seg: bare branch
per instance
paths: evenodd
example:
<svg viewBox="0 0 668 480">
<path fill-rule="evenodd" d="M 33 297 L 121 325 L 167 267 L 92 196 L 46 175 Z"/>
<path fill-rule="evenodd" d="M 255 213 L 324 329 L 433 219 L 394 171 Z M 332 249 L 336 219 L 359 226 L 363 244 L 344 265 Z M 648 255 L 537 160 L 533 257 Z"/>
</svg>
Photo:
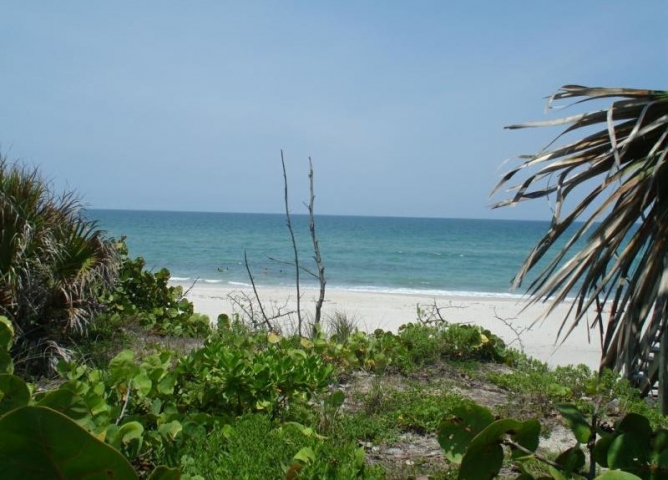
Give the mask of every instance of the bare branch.
<svg viewBox="0 0 668 480">
<path fill-rule="evenodd" d="M 468 308 L 467 306 L 453 305 L 451 301 L 448 306 L 439 306 L 435 298 L 432 303 L 426 307 L 421 307 L 419 303 L 417 306 L 417 321 L 426 325 L 440 323 L 447 325 L 449 323 L 440 311 L 447 309 L 459 309 Z"/>
<path fill-rule="evenodd" d="M 311 159 L 309 156 L 309 172 L 310 194 L 310 201 L 308 206 L 309 216 L 309 227 L 313 244 L 314 256 L 318 271 L 318 277 L 320 285 L 319 297 L 316 303 L 314 323 L 316 328 L 320 325 L 322 304 L 324 303 L 326 280 L 325 275 L 325 269 L 320 252 L 318 240 L 315 229 L 314 212 L 314 201 L 315 199 L 313 177 L 313 164 Z"/>
<path fill-rule="evenodd" d="M 281 148 L 281 159 L 284 181 L 284 199 L 286 214 L 286 223 L 290 233 L 294 253 L 295 275 L 295 281 L 297 293 L 297 299 L 296 297 L 297 306 L 298 328 L 298 334 L 302 336 L 302 320 L 300 302 L 301 298 L 300 287 L 300 273 L 298 252 L 294 232 L 292 225 L 290 211 L 289 213 L 288 190 L 288 185 L 286 169 L 284 159 L 283 151 Z"/>
<path fill-rule="evenodd" d="M 248 261 L 246 251 L 244 251 L 244 263 L 256 298 L 264 320 L 264 322 L 270 330 L 273 330 L 273 327 L 263 308 L 257 289 L 254 280 Z"/>
<path fill-rule="evenodd" d="M 126 397 L 120 413 L 115 423 L 116 426 L 118 426 L 124 417 L 130 400 L 132 383 L 132 379 L 130 379 L 127 386 Z"/>
<path fill-rule="evenodd" d="M 239 309 L 242 320 L 246 320 L 251 323 L 254 329 L 258 329 L 260 325 L 267 325 L 261 315 L 258 316 L 255 306 L 257 299 L 250 296 L 246 293 L 242 291 L 236 291 L 230 293 L 227 298 L 233 306 L 233 309 Z M 272 324 L 272 331 L 280 331 L 280 327 L 275 322 L 285 317 L 290 318 L 295 312 L 288 308 L 289 299 L 281 305 L 276 302 L 270 302 L 270 306 L 265 308 L 266 316 Z"/>
<path fill-rule="evenodd" d="M 267 256 L 267 259 L 277 263 L 290 266 L 295 267 L 295 266 L 294 262 L 291 262 L 282 260 Z M 317 279 L 318 275 L 311 270 L 301 265 L 299 265 L 300 270 L 312 276 Z"/>
<path fill-rule="evenodd" d="M 513 321 L 516 320 L 516 317 L 510 318 L 503 318 L 497 314 L 496 308 L 494 308 L 494 314 L 495 318 L 503 323 L 507 327 L 512 331 L 515 336 L 515 338 L 507 345 L 510 346 L 517 341 L 522 352 L 525 348 L 521 337 L 523 334 L 531 329 L 531 327 L 524 327 L 520 328 L 516 327 Z"/>
</svg>

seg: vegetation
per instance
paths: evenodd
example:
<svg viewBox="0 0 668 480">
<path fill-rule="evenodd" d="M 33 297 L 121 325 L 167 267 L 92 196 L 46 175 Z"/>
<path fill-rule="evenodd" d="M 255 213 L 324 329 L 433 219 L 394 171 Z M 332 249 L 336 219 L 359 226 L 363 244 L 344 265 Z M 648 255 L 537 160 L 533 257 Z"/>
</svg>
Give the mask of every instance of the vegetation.
<svg viewBox="0 0 668 480">
<path fill-rule="evenodd" d="M 360 332 L 343 312 L 332 317 L 330 327 L 316 325 L 308 338 L 298 334 L 283 336 L 257 322 L 221 315 L 213 328 L 206 317 L 196 314 L 180 288 L 169 286 L 169 271 L 147 272 L 142 259 L 129 258 L 123 241 L 106 240 L 93 229 L 91 235 L 109 251 L 108 278 L 90 272 L 97 263 L 91 259 L 75 279 L 91 274 L 78 291 L 79 323 L 60 322 L 50 315 L 52 329 L 28 331 L 17 302 L 30 292 L 33 303 L 45 312 L 58 312 L 49 289 L 33 290 L 32 279 L 48 279 L 39 248 L 33 259 L 4 268 L 0 288 L 6 298 L 16 291 L 15 299 L 3 305 L 4 316 L 0 316 L 0 457 L 4 476 L 29 480 L 47 478 L 192 479 L 240 478 L 321 479 L 489 478 L 493 476 L 561 479 L 599 476 L 624 479 L 664 478 L 668 469 L 667 421 L 628 384 L 611 373 L 599 377 L 584 366 L 552 369 L 506 346 L 501 339 L 481 327 L 448 323 L 435 304 L 436 317 L 402 326 L 398 332 Z M 81 354 L 58 362 L 54 377 L 34 383 L 26 373 L 26 343 L 33 332 L 35 342 L 65 342 Z M 563 430 L 565 424 L 575 436 L 570 445 L 544 448 L 541 433 Z M 9 239 L 8 247 L 28 245 L 18 234 Z M 187 348 L 173 348 L 175 338 L 188 339 Z M 15 221 L 30 233 L 36 225 Z"/>
<path fill-rule="evenodd" d="M 287 337 L 256 329 L 236 318 L 221 317 L 202 347 L 181 354 L 166 350 L 160 345 L 139 351 L 121 350 L 103 369 L 74 363 L 60 363 L 58 387 L 45 390 L 36 389 L 11 373 L 12 363 L 8 353 L 3 358 L 7 373 L 0 376 L 0 423 L 8 421 L 7 435 L 38 435 L 26 425 L 40 417 L 45 429 L 52 426 L 73 439 L 80 437 L 95 452 L 104 447 L 108 453 L 83 454 L 85 468 L 100 469 L 94 458 L 105 462 L 105 469 L 119 453 L 133 469 L 132 476 L 122 462 L 117 465 L 125 472 L 119 478 L 173 475 L 180 469 L 182 478 L 224 478 L 231 475 L 246 478 L 412 478 L 419 475 L 448 479 L 458 474 L 457 462 L 448 464 L 441 452 L 434 461 L 433 445 L 428 453 L 403 442 L 436 445 L 436 432 L 463 408 L 477 412 L 481 386 L 503 385 L 505 400 L 494 407 L 499 413 L 552 421 L 555 402 L 586 394 L 592 400 L 582 405 L 616 403 L 598 410 L 599 419 L 613 418 L 644 404 L 627 384 L 612 377 L 601 383 L 585 368 L 552 370 L 507 348 L 491 333 L 471 326 L 408 324 L 396 334 L 379 330 L 369 335 L 355 330 L 343 340 L 318 333 L 313 338 Z M 11 321 L 0 319 L 0 345 L 9 348 L 12 336 Z M 22 456 L 26 450 L 4 443 L 0 434 L 0 455 Z M 64 439 L 45 430 L 40 433 L 45 451 Z M 16 471 L 27 478 L 42 478 L 45 471 L 29 472 L 29 465 L 19 463 Z M 413 452 L 401 461 L 394 460 L 393 450 Z M 543 398 L 543 385 L 555 385 L 549 399 Z M 502 462 L 509 468 L 518 460 L 509 457 Z M 662 418 L 646 405 L 655 423 Z M 71 463 L 64 451 L 63 466 Z M 47 468 L 61 468 L 57 460 Z M 471 365 L 490 365 L 482 370 Z M 66 478 L 78 478 L 76 472 Z"/>
<path fill-rule="evenodd" d="M 603 356 L 601 366 L 623 371 L 629 379 L 638 381 L 643 370 L 649 370 L 654 381 L 668 366 L 664 353 L 662 367 L 648 368 L 653 346 L 664 339 L 668 321 L 668 296 L 666 278 L 668 223 L 668 204 L 665 189 L 667 174 L 668 93 L 660 91 L 613 88 L 592 88 L 570 85 L 561 88 L 550 100 L 579 99 L 578 103 L 618 97 L 609 107 L 552 121 L 515 125 L 507 128 L 520 128 L 551 125 L 568 125 L 558 139 L 576 131 L 586 132 L 584 138 L 564 142 L 523 158 L 523 162 L 504 176 L 497 189 L 521 173 L 527 176 L 517 184 L 511 197 L 495 206 L 513 205 L 528 199 L 555 196 L 551 227 L 528 257 L 514 280 L 517 286 L 560 238 L 570 236 L 565 245 L 543 269 L 529 287 L 534 302 L 547 300 L 554 306 L 566 300 L 569 294 L 574 293 L 572 323 L 567 327 L 568 317 L 561 326 L 567 336 L 592 307 L 597 317 L 592 323 L 601 329 Z M 586 246 L 574 252 L 576 240 L 586 238 Z M 668 395 L 664 395 L 664 413 L 668 413 Z M 575 201 L 569 210 L 567 201 L 575 197 L 583 199 Z M 592 132 L 593 126 L 600 126 L 601 130 Z"/>
<path fill-rule="evenodd" d="M 6 157 L 0 157 L 0 313 L 11 319 L 16 333 L 13 353 L 17 360 L 17 367 L 36 373 L 42 373 L 59 358 L 67 358 L 69 354 L 67 347 L 71 345 L 70 336 L 85 334 L 91 320 L 100 307 L 97 297 L 98 292 L 112 285 L 116 279 L 120 262 L 116 251 L 111 243 L 103 238 L 95 223 L 82 217 L 78 199 L 70 192 L 58 197 L 50 192 L 50 186 L 36 170 L 9 163 Z"/>
</svg>

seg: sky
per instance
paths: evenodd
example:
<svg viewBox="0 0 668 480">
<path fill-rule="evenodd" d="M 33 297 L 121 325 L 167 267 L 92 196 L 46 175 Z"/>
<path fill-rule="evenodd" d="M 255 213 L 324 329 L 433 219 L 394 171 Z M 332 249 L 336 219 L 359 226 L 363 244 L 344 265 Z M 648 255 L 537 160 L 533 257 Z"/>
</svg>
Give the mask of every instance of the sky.
<svg viewBox="0 0 668 480">
<path fill-rule="evenodd" d="M 491 210 L 489 205 L 505 196 L 489 196 L 498 179 L 518 155 L 536 152 L 559 133 L 559 129 L 503 130 L 507 124 L 558 117 L 557 113 L 545 111 L 546 98 L 564 84 L 667 89 L 668 5 L 663 1 L 425 1 L 124 1 L 105 2 L 0 0 L 0 152 L 10 159 L 39 167 L 56 191 L 75 190 L 89 208 L 283 213 L 282 149 L 286 160 L 291 212 L 306 213 L 309 158 L 314 162 L 316 214 L 516 219 L 547 219 L 551 215 L 546 201 L 526 202 L 517 207 Z"/>
</svg>

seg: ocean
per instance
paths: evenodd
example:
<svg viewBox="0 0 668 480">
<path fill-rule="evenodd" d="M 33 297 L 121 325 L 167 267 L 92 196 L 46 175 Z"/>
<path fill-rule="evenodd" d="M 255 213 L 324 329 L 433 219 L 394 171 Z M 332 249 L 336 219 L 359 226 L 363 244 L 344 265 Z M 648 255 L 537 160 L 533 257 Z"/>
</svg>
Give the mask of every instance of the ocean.
<svg viewBox="0 0 668 480">
<path fill-rule="evenodd" d="M 344 216 L 316 215 L 316 229 L 324 265 L 328 288 L 364 291 L 508 297 L 522 296 L 524 289 L 510 290 L 511 279 L 535 244 L 547 230 L 550 222 L 459 219 Z M 166 266 L 170 271 L 174 282 L 185 285 L 196 282 L 242 286 L 250 284 L 244 263 L 245 252 L 256 283 L 261 286 L 294 286 L 293 250 L 284 214 L 212 213 L 114 210 L 89 210 L 86 214 L 113 238 L 125 236 L 130 255 L 144 257 L 148 269 L 157 270 Z M 292 220 L 302 266 L 316 272 L 307 215 L 293 215 Z M 302 284 L 317 286 L 317 280 L 306 273 L 301 273 Z"/>
</svg>

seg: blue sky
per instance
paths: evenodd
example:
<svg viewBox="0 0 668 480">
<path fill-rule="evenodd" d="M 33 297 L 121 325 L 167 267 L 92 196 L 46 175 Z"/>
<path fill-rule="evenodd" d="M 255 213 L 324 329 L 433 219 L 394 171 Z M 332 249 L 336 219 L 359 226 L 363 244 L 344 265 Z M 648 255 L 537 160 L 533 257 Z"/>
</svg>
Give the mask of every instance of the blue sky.
<svg viewBox="0 0 668 480">
<path fill-rule="evenodd" d="M 504 170 L 503 160 L 540 149 L 558 130 L 506 131 L 504 125 L 556 116 L 544 112 L 545 98 L 563 84 L 667 88 L 668 6 L 662 1 L 559 1 L 272 2 L 172 1 L 59 2 L 6 0 L 0 3 L 0 150 L 9 157 L 39 166 L 57 189 L 75 189 L 89 207 L 174 210 L 260 212 L 283 212 L 283 189 L 279 150 L 284 149 L 290 183 L 292 212 L 301 213 L 308 198 L 308 156 L 314 160 L 317 214 L 546 219 L 550 213 L 544 200 L 509 209 L 491 211 L 489 193 Z"/>
</svg>

